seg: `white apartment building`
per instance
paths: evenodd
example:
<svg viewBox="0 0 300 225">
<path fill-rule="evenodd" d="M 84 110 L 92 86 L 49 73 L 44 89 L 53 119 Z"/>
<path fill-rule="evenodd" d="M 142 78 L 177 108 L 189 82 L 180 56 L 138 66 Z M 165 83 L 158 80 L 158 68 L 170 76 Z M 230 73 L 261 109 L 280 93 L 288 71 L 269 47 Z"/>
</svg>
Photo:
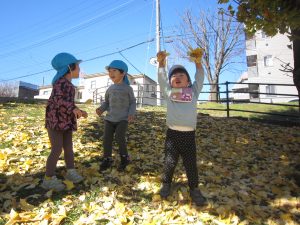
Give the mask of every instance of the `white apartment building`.
<svg viewBox="0 0 300 225">
<path fill-rule="evenodd" d="M 294 63 L 293 56 L 292 43 L 286 35 L 278 34 L 273 37 L 268 36 L 262 31 L 258 31 L 251 37 L 246 37 L 247 75 L 243 74 L 241 78 L 239 79 L 241 83 L 253 83 L 248 85 L 248 90 L 251 94 L 243 94 L 242 99 L 248 98 L 251 102 L 266 102 L 271 103 L 288 102 L 298 98 L 295 96 L 283 96 L 279 94 L 286 94 L 297 95 L 296 87 L 280 85 L 278 84 L 288 84 L 293 85 L 292 73 L 286 70 L 293 68 Z M 245 84 L 239 88 L 236 84 L 232 90 L 234 92 L 243 89 L 245 90 Z M 242 94 L 234 93 L 230 96 L 234 99 L 240 99 L 241 95 Z M 247 77 L 247 79 L 243 78 Z"/>
<path fill-rule="evenodd" d="M 112 83 L 107 73 L 95 73 L 93 74 L 85 75 L 79 79 L 79 84 L 76 88 L 75 97 L 75 101 L 84 103 L 88 101 L 92 102 L 96 104 L 100 104 L 104 100 L 104 96 L 107 89 Z M 157 83 L 149 77 L 140 73 L 139 75 L 128 75 L 131 87 L 133 88 L 134 94 L 136 98 L 138 106 L 147 105 L 156 105 L 156 99 Z M 52 85 L 47 85 L 39 88 L 39 95 L 34 97 L 36 99 L 49 99 L 52 89 Z"/>
</svg>

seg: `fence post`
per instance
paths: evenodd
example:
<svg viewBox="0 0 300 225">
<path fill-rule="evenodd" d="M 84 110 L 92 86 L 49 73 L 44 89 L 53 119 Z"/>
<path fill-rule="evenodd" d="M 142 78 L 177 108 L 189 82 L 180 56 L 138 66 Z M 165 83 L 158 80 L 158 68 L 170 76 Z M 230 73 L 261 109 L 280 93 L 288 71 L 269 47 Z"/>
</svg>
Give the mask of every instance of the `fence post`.
<svg viewBox="0 0 300 225">
<path fill-rule="evenodd" d="M 227 118 L 231 117 L 230 116 L 229 111 L 229 90 L 228 86 L 229 82 L 227 80 L 225 84 L 226 84 L 226 104 Z"/>
<path fill-rule="evenodd" d="M 300 95 L 298 91 L 298 113 L 300 113 Z"/>
</svg>

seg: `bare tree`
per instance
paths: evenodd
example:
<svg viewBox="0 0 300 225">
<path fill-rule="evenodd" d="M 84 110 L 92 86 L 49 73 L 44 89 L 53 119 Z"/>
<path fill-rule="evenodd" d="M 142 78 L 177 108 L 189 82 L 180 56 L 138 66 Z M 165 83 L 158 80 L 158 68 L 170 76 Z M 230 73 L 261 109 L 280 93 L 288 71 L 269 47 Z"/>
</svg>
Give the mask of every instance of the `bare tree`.
<svg viewBox="0 0 300 225">
<path fill-rule="evenodd" d="M 0 83 L 0 97 L 16 97 L 16 89 L 14 84 L 12 83 L 2 82 L 4 83 Z"/>
<path fill-rule="evenodd" d="M 236 61 L 245 51 L 245 46 L 243 24 L 233 21 L 232 17 L 224 13 L 212 13 L 200 11 L 199 17 L 193 16 L 189 10 L 184 13 L 182 22 L 179 28 L 179 32 L 183 35 L 179 36 L 176 48 L 181 57 L 185 57 L 188 50 L 196 46 L 204 49 L 203 65 L 206 72 L 207 78 L 210 85 L 210 93 L 211 91 L 210 100 L 219 102 L 219 79 L 222 72 L 226 69 L 228 69 L 229 64 L 238 63 L 242 63 Z"/>
</svg>

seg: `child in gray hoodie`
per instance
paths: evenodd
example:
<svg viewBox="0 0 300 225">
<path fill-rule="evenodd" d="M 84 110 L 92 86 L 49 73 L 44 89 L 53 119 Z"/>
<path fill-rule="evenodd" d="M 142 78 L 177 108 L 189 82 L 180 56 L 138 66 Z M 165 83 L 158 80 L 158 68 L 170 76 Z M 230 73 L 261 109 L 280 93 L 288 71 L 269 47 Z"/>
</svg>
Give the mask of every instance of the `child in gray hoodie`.
<svg viewBox="0 0 300 225">
<path fill-rule="evenodd" d="M 174 171 L 178 163 L 179 157 L 182 157 L 188 180 L 188 184 L 190 189 L 190 194 L 192 201 L 196 203 L 197 206 L 201 206 L 206 203 L 206 199 L 198 188 L 198 174 L 196 158 L 196 151 L 195 132 L 197 121 L 197 102 L 199 94 L 203 86 L 204 76 L 204 72 L 201 63 L 202 51 L 200 51 L 201 54 L 195 57 L 190 55 L 190 59 L 195 62 L 196 68 L 195 81 L 192 83 L 188 72 L 182 65 L 175 65 L 171 67 L 167 75 L 165 69 L 167 53 L 162 51 L 157 54 L 157 60 L 159 64 L 158 75 L 158 80 L 161 90 L 164 94 L 167 107 L 167 117 L 166 121 L 168 129 L 166 133 L 164 167 L 162 177 L 162 186 L 160 192 L 161 198 L 167 198 L 171 192 L 171 184 L 173 177 Z M 199 53 L 199 48 L 198 51 L 193 51 Z"/>
<path fill-rule="evenodd" d="M 104 154 L 103 160 L 100 166 L 100 171 L 104 171 L 111 167 L 113 161 L 112 158 L 112 145 L 114 134 L 119 147 L 119 151 L 121 162 L 118 168 L 119 171 L 123 171 L 129 163 L 129 157 L 127 149 L 126 134 L 128 126 L 128 122 L 133 122 L 136 109 L 136 100 L 134 96 L 133 89 L 130 87 L 127 75 L 128 67 L 123 61 L 119 60 L 113 60 L 106 68 L 108 71 L 109 76 L 113 83 L 107 90 L 105 94 L 105 99 L 99 108 L 96 109 L 96 113 L 100 116 L 104 111 L 108 111 L 104 119 L 104 134 L 103 138 Z"/>
</svg>

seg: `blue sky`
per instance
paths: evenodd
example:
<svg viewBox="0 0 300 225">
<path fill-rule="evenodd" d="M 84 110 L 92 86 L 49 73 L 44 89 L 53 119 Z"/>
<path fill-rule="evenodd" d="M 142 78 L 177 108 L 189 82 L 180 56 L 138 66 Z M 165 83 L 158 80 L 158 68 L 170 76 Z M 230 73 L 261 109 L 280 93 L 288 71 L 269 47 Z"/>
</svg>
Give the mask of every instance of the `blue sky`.
<svg viewBox="0 0 300 225">
<path fill-rule="evenodd" d="M 156 68 L 149 63 L 149 59 L 156 54 L 156 42 L 143 43 L 155 37 L 155 1 L 151 0 L 60 0 L 43 1 L 37 0 L 11 0 L 1 2 L 0 24 L 1 28 L 0 41 L 0 81 L 15 80 L 20 80 L 38 85 L 49 84 L 55 73 L 50 64 L 52 58 L 59 52 L 68 52 L 83 60 L 81 71 L 86 74 L 101 72 L 105 71 L 104 67 L 114 59 L 128 60 L 133 66 L 129 65 L 129 74 L 136 74 L 143 72 L 156 81 Z M 161 0 L 161 8 L 162 30 L 164 36 L 176 35 L 175 31 L 181 20 L 181 16 L 186 9 L 191 9 L 195 12 L 209 9 L 213 11 L 217 9 L 217 0 Z M 161 47 L 171 52 L 170 63 L 180 63 L 193 70 L 191 63 L 180 59 L 174 52 L 172 43 L 166 43 L 163 38 Z M 224 80 L 235 81 L 239 76 L 239 72 L 229 72 Z M 117 52 L 127 48 L 131 48 L 122 52 L 125 59 Z"/>
</svg>

